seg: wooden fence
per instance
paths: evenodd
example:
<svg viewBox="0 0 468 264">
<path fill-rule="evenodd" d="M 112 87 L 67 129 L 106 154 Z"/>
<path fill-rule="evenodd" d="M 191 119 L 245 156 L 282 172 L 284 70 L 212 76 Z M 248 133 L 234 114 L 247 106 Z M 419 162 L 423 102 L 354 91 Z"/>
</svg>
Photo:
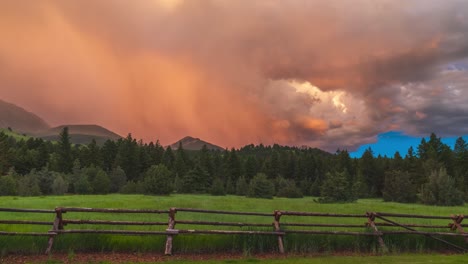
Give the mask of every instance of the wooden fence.
<svg viewBox="0 0 468 264">
<path fill-rule="evenodd" d="M 101 234 L 124 235 L 159 235 L 166 236 L 165 255 L 172 255 L 172 243 L 175 236 L 190 234 L 217 235 L 255 235 L 276 236 L 280 254 L 285 252 L 283 238 L 289 234 L 326 235 L 367 236 L 375 237 L 383 250 L 387 250 L 386 246 L 382 237 L 386 235 L 397 235 L 406 234 L 427 236 L 447 245 L 461 252 L 467 252 L 465 248 L 447 241 L 441 237 L 462 236 L 468 244 L 468 235 L 462 228 L 468 226 L 463 224 L 464 215 L 436 216 L 374 212 L 368 212 L 361 214 L 345 214 L 310 212 L 275 211 L 270 213 L 250 212 L 242 212 L 180 208 L 172 208 L 166 210 L 113 209 L 56 207 L 54 210 L 32 209 L 0 208 L 0 212 L 46 214 L 51 214 L 52 221 L 14 220 L 0 219 L 0 226 L 11 225 L 41 225 L 52 226 L 48 232 L 24 232 L 0 231 L 0 236 L 41 236 L 48 237 L 47 254 L 51 252 L 54 242 L 54 238 L 59 235 L 72 234 Z M 168 222 L 91 220 L 71 219 L 65 218 L 66 214 L 74 212 L 88 213 L 123 214 L 167 214 Z M 238 215 L 244 217 L 250 216 L 271 218 L 272 223 L 230 222 L 187 220 L 176 220 L 176 215 L 188 212 L 194 214 Z M 388 218 L 407 219 L 418 219 L 446 220 L 450 222 L 442 225 L 411 223 L 402 224 Z M 160 231 L 142 230 L 101 229 L 102 226 L 162 226 Z M 365 220 L 360 224 L 335 223 L 323 222 L 326 218 L 356 218 Z M 176 225 L 215 226 L 220 226 L 231 229 L 225 230 L 195 229 L 176 229 Z M 292 217 L 307 217 L 321 220 L 321 222 L 280 222 L 281 218 Z M 80 226 L 78 225 L 100 226 L 101 228 L 83 229 L 65 229 L 65 226 Z M 233 229 L 234 227 L 271 228 L 271 231 Z M 424 229 L 447 229 L 447 231 L 440 232 L 434 231 L 424 231 Z M 383 230 L 379 227 L 400 228 L 397 230 Z M 326 230 L 336 228 L 346 230 Z M 315 227 L 320 230 L 310 230 Z M 292 227 L 296 229 L 288 229 Z"/>
</svg>

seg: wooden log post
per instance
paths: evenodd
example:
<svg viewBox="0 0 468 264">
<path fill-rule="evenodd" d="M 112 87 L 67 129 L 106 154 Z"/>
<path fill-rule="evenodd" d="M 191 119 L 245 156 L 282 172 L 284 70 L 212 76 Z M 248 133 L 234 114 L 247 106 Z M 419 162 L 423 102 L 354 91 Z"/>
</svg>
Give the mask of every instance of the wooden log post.
<svg viewBox="0 0 468 264">
<path fill-rule="evenodd" d="M 46 250 L 45 254 L 50 254 L 54 241 L 55 236 L 58 234 L 57 230 L 63 230 L 63 223 L 62 212 L 62 208 L 55 208 L 56 217 L 53 223 L 52 230 L 49 231 L 50 234 L 48 242 L 48 246 Z"/>
<path fill-rule="evenodd" d="M 275 210 L 274 213 L 274 223 L 275 232 L 281 232 L 280 224 L 281 212 L 282 211 Z M 278 234 L 278 248 L 280 253 L 283 254 L 285 254 L 284 253 L 283 234 Z"/>
<path fill-rule="evenodd" d="M 452 213 L 451 217 L 453 221 L 453 223 L 449 224 L 450 229 L 453 231 L 457 230 L 459 233 L 464 234 L 465 234 L 465 232 L 461 224 L 464 218 L 464 215 L 453 215 Z M 468 243 L 468 237 L 465 237 L 465 242 Z"/>
<path fill-rule="evenodd" d="M 166 231 L 171 232 L 175 227 L 176 222 L 175 220 L 175 216 L 177 211 L 176 208 L 171 208 L 169 212 L 169 214 L 168 227 Z M 172 248 L 173 234 L 169 234 L 166 239 L 165 254 L 166 255 L 172 255 Z"/>
<path fill-rule="evenodd" d="M 378 229 L 375 223 L 375 217 L 376 217 L 375 213 L 371 212 L 366 212 L 366 214 L 368 218 L 368 220 L 366 224 L 368 227 L 372 228 L 373 232 L 377 234 L 381 234 L 381 233 Z M 379 245 L 384 253 L 388 252 L 388 249 L 385 244 L 381 235 L 378 235 L 377 237 Z"/>
</svg>

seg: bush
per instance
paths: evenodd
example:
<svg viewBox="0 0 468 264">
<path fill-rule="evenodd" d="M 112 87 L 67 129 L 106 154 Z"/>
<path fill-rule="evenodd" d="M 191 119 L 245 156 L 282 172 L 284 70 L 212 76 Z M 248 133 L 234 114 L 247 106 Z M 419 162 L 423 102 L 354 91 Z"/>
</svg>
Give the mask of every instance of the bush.
<svg viewBox="0 0 468 264">
<path fill-rule="evenodd" d="M 454 179 L 448 175 L 445 168 L 442 168 L 437 171 L 432 171 L 427 183 L 423 185 L 420 192 L 419 197 L 422 203 L 430 205 L 451 206 L 459 205 L 463 205 L 463 194 L 457 187 Z"/>
<path fill-rule="evenodd" d="M 249 197 L 260 198 L 272 199 L 275 191 L 274 188 L 274 184 L 269 180 L 268 179 L 266 175 L 262 173 L 258 173 L 251 181 L 249 187 L 248 195 Z"/>
<path fill-rule="evenodd" d="M 410 174 L 408 172 L 398 171 L 390 171 L 385 173 L 385 180 L 383 192 L 383 201 L 389 201 L 403 203 L 411 203 L 417 201 L 416 189 L 414 185 L 411 180 Z"/>
<path fill-rule="evenodd" d="M 340 172 L 342 173 L 335 172 L 326 174 L 326 178 L 323 183 L 321 187 L 321 196 L 318 201 L 323 203 L 346 202 L 353 202 L 357 200 L 354 194 L 353 189 L 351 185 L 348 181 L 347 171 Z"/>
<path fill-rule="evenodd" d="M 161 164 L 159 165 L 153 165 L 146 171 L 144 181 L 144 185 L 145 193 L 149 194 L 160 195 L 168 195 L 173 192 L 172 177 L 172 173 L 165 165 Z"/>
<path fill-rule="evenodd" d="M 223 182 L 221 179 L 217 178 L 213 181 L 213 183 L 210 191 L 211 195 L 218 196 L 222 196 L 226 195 L 226 193 Z"/>
</svg>

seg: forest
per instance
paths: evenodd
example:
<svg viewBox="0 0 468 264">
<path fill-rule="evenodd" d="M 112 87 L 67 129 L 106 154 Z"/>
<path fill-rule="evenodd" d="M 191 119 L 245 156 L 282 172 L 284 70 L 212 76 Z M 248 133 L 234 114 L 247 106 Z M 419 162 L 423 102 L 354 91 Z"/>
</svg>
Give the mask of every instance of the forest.
<svg viewBox="0 0 468 264">
<path fill-rule="evenodd" d="M 332 154 L 315 148 L 303 147 L 249 145 L 240 148 L 221 151 L 209 150 L 205 147 L 198 151 L 184 150 L 181 144 L 176 150 L 161 145 L 159 141 L 146 143 L 129 135 L 116 141 L 108 140 L 101 146 L 94 141 L 86 145 L 72 144 L 66 126 L 60 134 L 60 141 L 51 141 L 30 137 L 16 137 L 0 131 L 0 196 L 32 196 L 78 194 L 106 194 L 110 193 L 164 195 L 175 193 L 203 193 L 215 195 L 235 195 L 264 198 L 281 197 L 297 198 L 305 196 L 314 196 L 320 202 L 352 202 L 360 198 L 381 198 L 385 201 L 408 203 L 417 202 L 430 205 L 462 205 L 468 198 L 468 143 L 460 136 L 453 147 L 444 144 L 433 132 L 427 140 L 423 138 L 416 150 L 410 147 L 406 153 L 395 153 L 393 157 L 375 156 L 370 148 L 359 158 L 351 158 L 347 150 L 338 150 Z"/>
</svg>

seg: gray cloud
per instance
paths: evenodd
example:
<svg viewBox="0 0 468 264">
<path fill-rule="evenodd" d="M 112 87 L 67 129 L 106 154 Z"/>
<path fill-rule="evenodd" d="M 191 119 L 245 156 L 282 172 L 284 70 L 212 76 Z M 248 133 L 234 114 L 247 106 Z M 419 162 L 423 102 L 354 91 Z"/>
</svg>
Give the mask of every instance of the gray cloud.
<svg viewBox="0 0 468 264">
<path fill-rule="evenodd" d="M 416 134 L 435 132 L 452 135 L 466 133 L 466 126 L 457 123 L 466 121 L 466 103 L 459 99 L 467 95 L 466 72 L 443 73 L 445 65 L 468 56 L 468 6 L 464 0 L 399 0 L 313 1 L 309 0 L 275 1 L 220 1 L 203 0 L 181 1 L 171 6 L 165 1 L 140 1 L 129 4 L 127 0 L 99 1 L 10 1 L 0 3 L 0 28 L 6 42 L 0 44 L 0 95 L 41 113 L 53 122 L 100 122 L 124 134 L 130 130 L 137 136 L 152 140 L 155 133 L 165 143 L 190 134 L 231 147 L 256 142 L 319 146 L 329 150 L 354 147 L 373 140 L 377 134 L 394 128 Z M 319 88 L 317 95 L 296 91 L 293 83 L 308 83 Z M 458 96 L 451 94 L 450 85 L 457 87 Z M 56 99 L 70 94 L 72 98 Z M 345 114 L 341 103 L 349 110 Z"/>
</svg>

